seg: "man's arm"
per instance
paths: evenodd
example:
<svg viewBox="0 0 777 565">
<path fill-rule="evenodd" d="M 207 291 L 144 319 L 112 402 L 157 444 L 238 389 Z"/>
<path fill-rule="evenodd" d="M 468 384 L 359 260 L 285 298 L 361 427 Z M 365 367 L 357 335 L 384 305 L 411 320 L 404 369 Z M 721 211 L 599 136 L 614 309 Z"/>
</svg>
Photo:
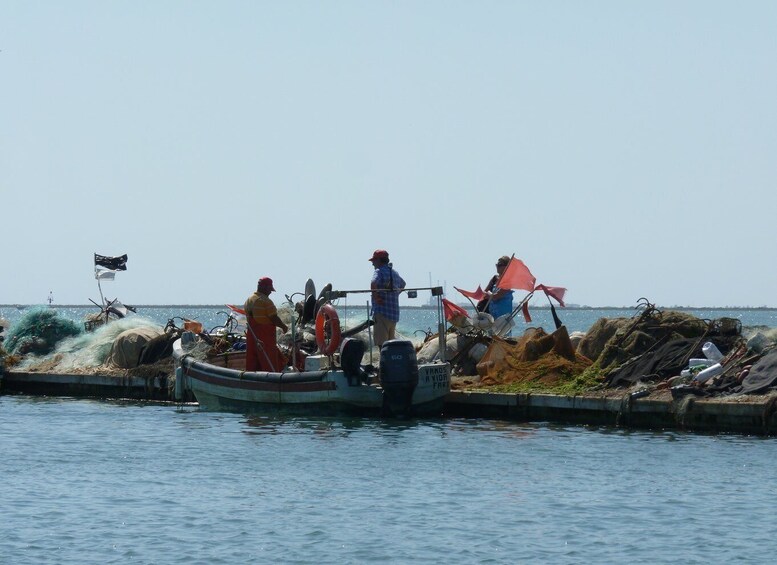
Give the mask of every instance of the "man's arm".
<svg viewBox="0 0 777 565">
<path fill-rule="evenodd" d="M 285 334 L 288 330 L 288 328 L 285 323 L 281 320 L 277 314 L 273 314 L 270 318 L 273 323 L 276 327 L 280 327 L 283 333 Z"/>
<path fill-rule="evenodd" d="M 403 289 L 406 287 L 406 282 L 395 270 L 394 273 L 399 280 L 399 283 L 398 288 Z"/>
</svg>

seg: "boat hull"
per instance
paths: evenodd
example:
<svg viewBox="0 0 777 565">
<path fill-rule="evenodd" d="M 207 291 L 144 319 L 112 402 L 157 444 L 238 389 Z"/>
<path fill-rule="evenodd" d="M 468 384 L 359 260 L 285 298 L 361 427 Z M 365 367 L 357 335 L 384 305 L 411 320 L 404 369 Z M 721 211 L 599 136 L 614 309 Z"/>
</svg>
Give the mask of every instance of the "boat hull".
<svg viewBox="0 0 777 565">
<path fill-rule="evenodd" d="M 177 364 L 176 379 L 181 381 L 182 386 L 191 391 L 204 410 L 249 413 L 273 413 L 338 414 L 437 415 L 441 414 L 444 398 L 450 389 L 450 365 L 446 363 L 423 364 L 419 366 L 419 380 L 407 406 L 397 407 L 386 401 L 385 390 L 378 384 L 368 384 L 360 380 L 348 377 L 341 369 L 281 373 L 247 372 L 196 360 L 184 354 L 177 341 L 173 349 Z"/>
</svg>

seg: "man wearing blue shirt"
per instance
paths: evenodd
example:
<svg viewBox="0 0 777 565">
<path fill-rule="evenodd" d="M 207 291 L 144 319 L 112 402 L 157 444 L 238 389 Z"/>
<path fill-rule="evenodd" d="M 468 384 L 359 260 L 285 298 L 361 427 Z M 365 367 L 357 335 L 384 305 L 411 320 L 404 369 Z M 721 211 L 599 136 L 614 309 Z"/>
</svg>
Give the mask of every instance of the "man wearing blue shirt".
<svg viewBox="0 0 777 565">
<path fill-rule="evenodd" d="M 496 285 L 504 274 L 507 267 L 511 259 L 509 256 L 501 256 L 496 263 L 496 268 L 497 274 L 492 277 L 486 287 L 486 295 L 488 302 L 488 312 L 492 315 L 495 320 L 504 315 L 512 313 L 513 307 L 513 290 L 497 288 Z M 509 331 L 502 336 L 505 337 L 511 336 L 511 331 Z"/>
<path fill-rule="evenodd" d="M 404 280 L 393 268 L 389 260 L 389 255 L 387 251 L 379 249 L 375 251 L 370 260 L 375 270 L 371 281 L 372 297 L 372 313 L 375 324 L 374 329 L 374 341 L 379 348 L 384 342 L 395 338 L 395 328 L 400 316 L 399 305 L 399 295 L 401 290 L 405 288 L 406 284 Z"/>
</svg>

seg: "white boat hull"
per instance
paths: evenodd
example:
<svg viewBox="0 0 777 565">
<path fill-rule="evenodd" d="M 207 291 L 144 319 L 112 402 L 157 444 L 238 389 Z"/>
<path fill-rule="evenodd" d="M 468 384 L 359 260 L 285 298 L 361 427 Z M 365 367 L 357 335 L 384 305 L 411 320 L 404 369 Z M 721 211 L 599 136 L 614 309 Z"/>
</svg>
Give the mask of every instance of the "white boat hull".
<svg viewBox="0 0 777 565">
<path fill-rule="evenodd" d="M 354 378 L 350 378 L 340 369 L 281 373 L 247 372 L 232 368 L 221 367 L 197 360 L 184 354 L 179 341 L 173 346 L 177 365 L 176 378 L 181 380 L 183 386 L 190 390 L 204 409 L 217 411 L 262 412 L 277 410 L 299 412 L 319 412 L 393 413 L 391 406 L 386 406 L 384 390 L 379 384 L 369 384 Z M 418 383 L 413 390 L 407 411 L 411 415 L 441 414 L 444 398 L 450 390 L 450 364 L 438 363 L 418 365 Z"/>
</svg>

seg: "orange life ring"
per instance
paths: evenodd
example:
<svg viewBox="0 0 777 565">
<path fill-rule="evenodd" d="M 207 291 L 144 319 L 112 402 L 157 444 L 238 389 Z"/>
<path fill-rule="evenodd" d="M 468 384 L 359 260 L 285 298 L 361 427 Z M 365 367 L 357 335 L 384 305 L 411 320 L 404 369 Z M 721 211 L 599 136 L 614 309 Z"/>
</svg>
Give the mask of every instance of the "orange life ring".
<svg viewBox="0 0 777 565">
<path fill-rule="evenodd" d="M 325 355 L 332 355 L 337 349 L 341 340 L 341 334 L 339 318 L 335 308 L 330 304 L 324 304 L 320 308 L 316 316 L 315 324 L 316 342 L 321 352 Z"/>
</svg>

